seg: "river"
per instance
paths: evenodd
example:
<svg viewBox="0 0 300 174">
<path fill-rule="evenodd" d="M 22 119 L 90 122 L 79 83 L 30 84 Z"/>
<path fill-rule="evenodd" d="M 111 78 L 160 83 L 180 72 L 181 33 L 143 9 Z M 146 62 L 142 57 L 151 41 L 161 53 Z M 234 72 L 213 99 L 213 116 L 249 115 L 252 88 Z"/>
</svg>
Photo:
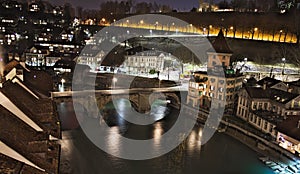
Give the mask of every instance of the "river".
<svg viewBox="0 0 300 174">
<path fill-rule="evenodd" d="M 101 150 L 90 141 L 79 126 L 77 121 L 96 126 L 105 122 L 110 126 L 109 134 L 119 133 L 126 137 L 136 139 L 154 139 L 152 151 L 160 148 L 160 139 L 162 134 L 171 128 L 178 115 L 179 111 L 175 109 L 157 104 L 151 114 L 157 120 L 153 125 L 142 126 L 129 123 L 119 117 L 131 113 L 128 102 L 120 100 L 117 105 L 122 104 L 125 109 L 118 113 L 113 108 L 111 102 L 103 111 L 105 114 L 104 119 L 100 121 L 99 119 L 85 117 L 84 113 L 76 119 L 74 113 L 71 103 L 61 103 L 57 105 L 63 130 L 61 144 L 62 148 L 61 152 L 60 173 L 89 174 L 197 174 L 201 173 L 208 174 L 269 174 L 274 173 L 268 168 L 258 159 L 259 155 L 248 147 L 237 140 L 223 133 L 216 132 L 214 135 L 205 145 L 201 146 L 202 125 L 196 125 L 183 143 L 173 150 L 162 156 L 147 160 L 138 161 L 121 159 L 108 154 Z M 124 150 L 122 143 L 112 136 L 107 136 L 106 142 L 110 150 L 117 151 Z"/>
</svg>

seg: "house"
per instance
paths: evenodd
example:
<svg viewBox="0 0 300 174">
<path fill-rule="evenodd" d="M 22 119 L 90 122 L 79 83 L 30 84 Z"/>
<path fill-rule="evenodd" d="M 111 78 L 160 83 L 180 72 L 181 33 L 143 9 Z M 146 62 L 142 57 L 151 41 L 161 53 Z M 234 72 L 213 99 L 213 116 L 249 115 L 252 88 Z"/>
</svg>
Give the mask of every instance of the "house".
<svg viewBox="0 0 300 174">
<path fill-rule="evenodd" d="M 145 50 L 147 51 L 137 52 L 133 55 L 129 55 L 125 56 L 125 60 L 123 64 L 124 67 L 129 74 L 136 74 L 140 73 L 143 74 L 147 74 L 152 70 L 158 71 L 162 72 L 164 68 L 164 60 L 168 58 L 170 59 L 172 58 L 171 55 L 160 51 L 154 50 Z"/>
<path fill-rule="evenodd" d="M 106 54 L 105 53 L 103 50 L 98 50 L 98 47 L 96 46 L 88 46 L 84 49 L 86 50 L 82 52 L 83 53 L 79 55 L 76 62 L 79 64 L 88 65 L 92 70 L 96 70 L 101 64 Z"/>
<path fill-rule="evenodd" d="M 266 85 L 267 88 L 271 88 L 278 89 L 283 91 L 287 91 L 289 90 L 289 86 L 285 83 L 279 80 L 273 78 L 267 77 L 266 77 L 262 79 L 257 82 L 257 84 L 261 86 Z"/>
<path fill-rule="evenodd" d="M 296 115 L 298 116 L 292 116 L 288 118 L 279 124 L 277 125 L 276 129 L 278 132 L 276 139 L 276 142 L 283 148 L 299 156 L 300 152 L 300 115 Z"/>
<path fill-rule="evenodd" d="M 263 87 L 246 87 L 240 90 L 239 94 L 237 111 L 236 115 L 242 119 L 247 121 L 255 127 L 263 132 L 271 135 L 275 138 L 277 135 L 276 126 L 287 118 L 291 116 L 292 117 L 300 114 L 300 95 L 274 88 L 267 88 L 267 84 L 264 84 Z"/>
<path fill-rule="evenodd" d="M 207 67 L 207 71 L 202 71 L 194 72 L 192 78 L 189 83 L 189 89 L 187 99 L 187 104 L 194 106 L 200 106 L 201 108 L 210 109 L 212 100 L 220 106 L 225 105 L 226 112 L 233 113 L 235 109 L 234 110 L 235 103 L 237 99 L 237 92 L 242 88 L 242 84 L 244 76 L 238 72 L 230 68 L 230 59 L 232 52 L 227 43 L 221 29 L 218 35 L 213 43 L 211 48 L 207 51 L 208 59 Z"/>
<path fill-rule="evenodd" d="M 0 173 L 58 173 L 60 145 L 54 140 L 61 137 L 60 130 L 60 125 L 55 105 L 51 99 L 41 97 L 25 84 L 16 70 L 20 65 L 14 61 L 9 63 L 5 66 L 5 70 L 2 75 L 0 83 L 0 135 Z"/>
<path fill-rule="evenodd" d="M 290 89 L 292 93 L 300 94 L 300 78 L 299 80 L 291 82 L 286 83 L 288 84 Z"/>
<path fill-rule="evenodd" d="M 23 54 L 25 54 L 25 63 L 30 66 L 44 66 L 46 65 L 46 61 L 45 57 L 50 54 L 49 50 L 43 47 L 39 46 L 33 46 Z"/>
</svg>

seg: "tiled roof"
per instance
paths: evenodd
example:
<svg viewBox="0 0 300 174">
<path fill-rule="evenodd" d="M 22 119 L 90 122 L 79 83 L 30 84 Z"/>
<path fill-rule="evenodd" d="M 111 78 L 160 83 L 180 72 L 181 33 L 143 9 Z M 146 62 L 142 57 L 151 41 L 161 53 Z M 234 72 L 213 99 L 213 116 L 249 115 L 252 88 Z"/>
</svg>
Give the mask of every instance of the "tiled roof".
<svg viewBox="0 0 300 174">
<path fill-rule="evenodd" d="M 300 87 L 300 78 L 299 80 L 291 82 L 288 82 L 289 85 L 296 86 Z"/>
<path fill-rule="evenodd" d="M 47 132 L 51 133 L 53 136 L 60 137 L 60 135 L 59 130 L 57 125 L 58 119 L 57 115 L 55 111 L 53 102 L 49 99 L 38 99 L 36 98 L 25 89 L 18 84 L 10 81 L 7 81 L 0 90 L 3 94 L 21 110 L 28 116 L 44 130 Z"/>
<path fill-rule="evenodd" d="M 11 70 L 19 65 L 19 62 L 18 61 L 14 59 L 15 60 L 13 60 L 6 64 L 4 70 L 5 74 L 9 73 Z"/>
<path fill-rule="evenodd" d="M 276 113 L 268 111 L 262 110 L 251 110 L 251 112 L 263 119 L 266 120 L 271 123 L 276 125 L 284 120 L 284 119 L 285 118 L 280 115 Z"/>
<path fill-rule="evenodd" d="M 246 90 L 251 98 L 262 99 L 269 99 L 275 101 L 279 103 L 285 104 L 287 103 L 298 96 L 300 95 L 291 93 L 276 89 L 270 88 L 269 88 L 265 90 L 263 88 L 259 87 L 245 87 Z"/>
<path fill-rule="evenodd" d="M 300 116 L 291 116 L 279 124 L 277 125 L 276 129 L 280 132 L 293 138 L 299 141 L 300 141 L 300 128 L 296 127 L 298 126 L 299 119 L 300 121 Z"/>
<path fill-rule="evenodd" d="M 52 145 L 48 140 L 47 142 L 48 136 L 45 132 L 37 132 L 29 126 L 15 116 L 9 111 L 0 104 L 0 111 L 1 115 L 0 120 L 0 141 L 1 141 L 16 151 L 27 159 L 28 159 L 36 165 L 41 168 L 54 172 L 56 171 L 55 167 L 53 168 L 52 164 L 47 161 L 47 158 L 58 158 L 59 147 L 54 145 L 56 153 L 51 152 L 47 149 Z M 44 153 L 43 157 L 39 155 Z"/>
<path fill-rule="evenodd" d="M 261 86 L 265 85 L 263 84 L 266 83 L 267 87 L 271 87 L 278 83 L 282 82 L 281 81 L 273 78 L 267 77 L 266 77 L 262 79 L 257 82 L 257 84 L 261 85 Z"/>
<path fill-rule="evenodd" d="M 212 44 L 212 48 L 208 50 L 208 52 L 225 53 L 231 54 L 233 53 L 229 46 L 228 46 L 227 42 L 225 38 L 222 30 L 220 30 L 218 34 L 218 35 L 215 40 Z"/>
<path fill-rule="evenodd" d="M 133 55 L 139 52 L 141 52 L 151 50 L 147 48 L 140 45 L 135 47 L 134 47 L 126 50 L 126 51 L 128 54 L 129 55 Z"/>
<path fill-rule="evenodd" d="M 42 127 L 43 131 L 38 132 L 33 128 L 15 115 L 13 110 L 9 110 L 2 105 L 0 105 L 0 141 L 4 143 L 8 147 L 28 160 L 40 168 L 45 169 L 47 173 L 58 173 L 59 144 L 49 140 L 49 135 L 52 135 L 56 137 L 60 137 L 60 129 L 58 124 L 57 126 L 58 119 L 54 103 L 49 99 L 41 99 L 37 98 L 19 84 L 11 81 L 6 81 L 0 91 L 11 102 L 34 122 Z M 4 173 L 1 170 L 10 171 L 15 171 L 15 173 L 45 173 L 33 167 L 24 164 L 21 159 L 10 159 L 13 158 L 12 153 L 5 153 L 0 156 L 0 173 Z M 8 161 L 9 163 L 2 164 L 1 161 Z"/>
<path fill-rule="evenodd" d="M 68 60 L 60 59 L 62 60 L 59 60 L 55 63 L 54 68 L 69 68 L 74 69 L 76 65 L 76 62 Z"/>
</svg>

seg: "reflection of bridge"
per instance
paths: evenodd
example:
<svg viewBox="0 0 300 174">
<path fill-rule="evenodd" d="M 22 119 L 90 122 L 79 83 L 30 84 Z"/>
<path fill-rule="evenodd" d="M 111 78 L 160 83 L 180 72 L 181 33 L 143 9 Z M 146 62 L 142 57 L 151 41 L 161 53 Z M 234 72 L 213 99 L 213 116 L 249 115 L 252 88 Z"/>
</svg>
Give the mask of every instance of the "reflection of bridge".
<svg viewBox="0 0 300 174">
<path fill-rule="evenodd" d="M 167 88 L 144 88 L 126 89 L 104 90 L 99 90 L 91 91 L 93 90 L 79 91 L 53 92 L 51 93 L 51 97 L 57 102 L 73 102 L 74 106 L 82 106 L 85 110 L 89 111 L 88 113 L 90 117 L 97 117 L 100 109 L 103 109 L 105 105 L 114 100 L 121 99 L 121 98 L 129 100 L 133 108 L 137 111 L 143 113 L 149 112 L 151 108 L 151 104 L 157 99 L 167 100 L 171 106 L 175 107 L 180 110 L 181 100 L 180 92 L 184 90 L 182 90 L 178 87 L 171 87 Z M 94 109 L 97 108 L 97 110 Z"/>
</svg>

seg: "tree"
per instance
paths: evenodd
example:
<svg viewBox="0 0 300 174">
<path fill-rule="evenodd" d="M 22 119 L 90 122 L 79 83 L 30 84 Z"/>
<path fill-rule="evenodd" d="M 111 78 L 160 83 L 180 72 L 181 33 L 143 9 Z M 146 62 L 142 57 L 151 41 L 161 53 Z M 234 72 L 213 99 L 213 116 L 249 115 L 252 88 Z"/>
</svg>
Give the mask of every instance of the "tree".
<svg viewBox="0 0 300 174">
<path fill-rule="evenodd" d="M 228 9 L 229 7 L 229 3 L 225 0 L 221 1 L 218 3 L 219 10 L 220 9 Z"/>
<path fill-rule="evenodd" d="M 151 3 L 141 2 L 137 4 L 136 3 L 135 10 L 136 8 L 136 13 L 141 14 L 143 14 L 150 13 L 152 8 L 152 4 Z"/>
<path fill-rule="evenodd" d="M 151 69 L 149 72 L 149 74 L 152 74 L 150 75 L 157 73 L 155 69 Z"/>
</svg>

